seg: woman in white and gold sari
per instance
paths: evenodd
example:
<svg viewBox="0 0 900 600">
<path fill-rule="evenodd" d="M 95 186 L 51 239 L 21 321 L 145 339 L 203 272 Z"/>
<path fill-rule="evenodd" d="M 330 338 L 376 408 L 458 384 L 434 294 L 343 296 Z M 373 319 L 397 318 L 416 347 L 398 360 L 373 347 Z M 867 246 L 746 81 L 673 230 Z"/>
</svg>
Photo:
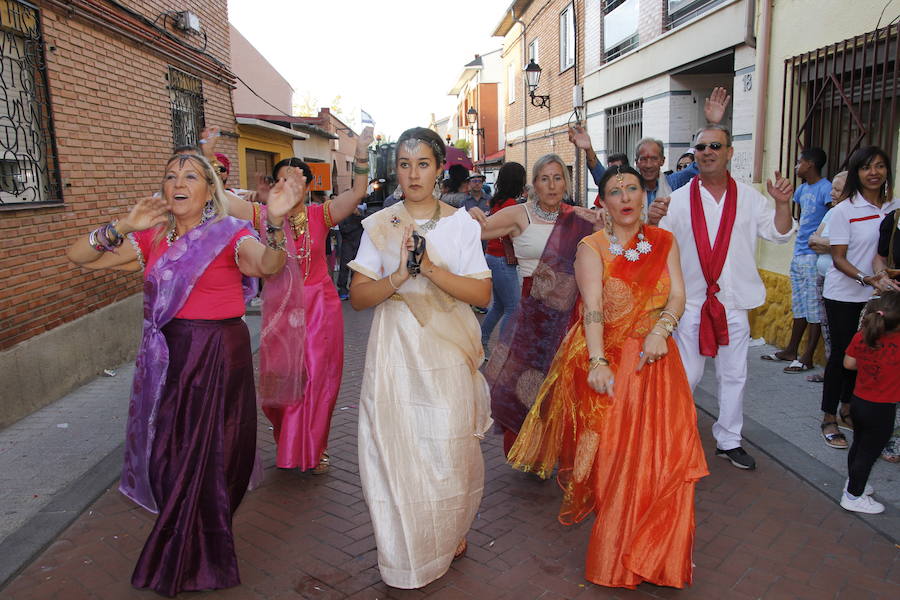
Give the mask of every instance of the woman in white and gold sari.
<svg viewBox="0 0 900 600">
<path fill-rule="evenodd" d="M 375 306 L 375 315 L 369 339 L 361 394 L 359 424 L 359 462 L 361 479 L 376 538 L 379 568 L 385 584 L 400 588 L 419 588 L 442 576 L 466 548 L 466 537 L 481 500 L 485 471 L 479 441 L 490 426 L 488 388 L 478 368 L 483 359 L 479 325 L 469 306 L 485 306 L 490 302 L 491 282 L 480 241 L 481 228 L 466 212 L 438 201 L 432 194 L 444 161 L 445 147 L 439 136 L 429 129 L 415 128 L 402 133 L 397 143 L 397 175 L 405 200 L 363 220 L 365 230 L 356 259 L 348 265 L 355 271 L 350 289 L 351 305 L 358 310 Z M 418 235 L 425 239 L 424 250 L 417 241 Z"/>
</svg>

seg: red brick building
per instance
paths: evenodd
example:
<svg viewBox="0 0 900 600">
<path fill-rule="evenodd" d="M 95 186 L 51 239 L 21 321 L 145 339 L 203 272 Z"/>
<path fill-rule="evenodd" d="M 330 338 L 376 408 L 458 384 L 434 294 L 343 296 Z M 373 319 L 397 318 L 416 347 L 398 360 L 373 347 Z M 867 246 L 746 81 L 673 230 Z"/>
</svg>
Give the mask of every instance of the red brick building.
<svg viewBox="0 0 900 600">
<path fill-rule="evenodd" d="M 582 82 L 584 75 L 584 3 L 571 0 L 551 0 L 539 2 L 528 0 L 514 0 L 502 17 L 493 35 L 504 37 L 502 57 L 504 68 L 505 97 L 501 98 L 501 109 L 505 115 L 505 160 L 519 162 L 525 166 L 530 180 L 532 176 L 531 167 L 538 158 L 547 153 L 557 153 L 570 168 L 575 190 L 582 190 L 584 168 L 567 138 L 567 127 L 574 119 L 573 88 Z M 533 60 L 542 70 L 533 102 L 526 81 L 524 69 Z M 542 104 L 540 96 L 547 96 Z"/>
<path fill-rule="evenodd" d="M 162 165 L 175 145 L 194 143 L 203 124 L 218 125 L 224 132 L 219 147 L 236 164 L 233 109 L 226 0 L 194 0 L 188 3 L 165 0 L 39 0 L 33 4 L 20 0 L 0 0 L 0 23 L 3 29 L 0 119 L 4 150 L 0 161 L 0 349 L 0 427 L 57 398 L 103 368 L 114 365 L 133 354 L 140 331 L 140 275 L 87 271 L 69 263 L 64 255 L 68 244 L 94 227 L 124 214 L 136 199 L 159 189 Z"/>
</svg>

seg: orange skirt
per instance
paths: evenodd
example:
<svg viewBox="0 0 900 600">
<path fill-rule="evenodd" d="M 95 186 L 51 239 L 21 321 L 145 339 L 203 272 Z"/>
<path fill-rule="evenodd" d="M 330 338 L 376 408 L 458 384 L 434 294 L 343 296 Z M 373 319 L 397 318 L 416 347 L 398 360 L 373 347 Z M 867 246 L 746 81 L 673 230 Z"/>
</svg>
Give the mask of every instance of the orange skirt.
<svg viewBox="0 0 900 600">
<path fill-rule="evenodd" d="M 709 473 L 700 440 L 692 394 L 674 340 L 668 339 L 668 355 L 633 376 L 644 340 L 630 337 L 623 345 L 613 400 L 602 421 L 597 454 L 594 463 L 595 475 L 596 518 L 588 548 L 585 575 L 587 580 L 603 586 L 633 588 L 645 581 L 658 585 L 680 588 L 692 582 L 692 552 L 695 528 L 694 513 L 694 490 L 696 481 Z"/>
</svg>

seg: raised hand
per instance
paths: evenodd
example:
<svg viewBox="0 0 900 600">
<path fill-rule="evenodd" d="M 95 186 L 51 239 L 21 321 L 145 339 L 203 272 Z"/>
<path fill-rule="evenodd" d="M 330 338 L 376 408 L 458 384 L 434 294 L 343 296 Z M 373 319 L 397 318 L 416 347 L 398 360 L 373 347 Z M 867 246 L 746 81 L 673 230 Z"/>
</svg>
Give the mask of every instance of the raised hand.
<svg viewBox="0 0 900 600">
<path fill-rule="evenodd" d="M 374 139 L 373 126 L 368 126 L 363 129 L 357 140 L 356 153 L 356 157 L 368 157 L 368 148 L 372 143 Z"/>
<path fill-rule="evenodd" d="M 569 128 L 568 133 L 568 140 L 578 148 L 585 151 L 592 150 L 592 143 L 589 135 L 582 126 L 574 126 Z"/>
<path fill-rule="evenodd" d="M 724 115 L 731 98 L 724 87 L 716 87 L 705 101 L 704 108 L 704 113 L 708 123 L 715 124 L 720 123 Z"/>
<path fill-rule="evenodd" d="M 117 226 L 117 230 L 123 234 L 135 231 L 140 231 L 152 228 L 167 223 L 170 205 L 163 197 L 156 195 L 155 196 L 143 198 L 134 205 L 125 219 L 121 220 Z"/>
<path fill-rule="evenodd" d="M 299 168 L 293 167 L 286 171 L 286 176 L 278 181 L 268 192 L 267 208 L 269 217 L 275 221 L 280 220 L 301 202 L 306 192 L 306 179 Z"/>
<path fill-rule="evenodd" d="M 267 204 L 271 188 L 273 184 L 267 176 L 258 175 L 257 186 L 255 198 L 253 200 L 262 204 Z"/>
<path fill-rule="evenodd" d="M 792 185 L 787 179 L 783 177 L 780 171 L 776 170 L 775 173 L 775 183 L 773 184 L 772 180 L 767 179 L 767 190 L 769 195 L 774 199 L 776 203 L 790 203 L 794 190 Z"/>
<path fill-rule="evenodd" d="M 206 127 L 201 130 L 199 144 L 204 156 L 211 161 L 214 159 L 216 146 L 220 136 L 220 131 L 219 127 Z"/>
</svg>

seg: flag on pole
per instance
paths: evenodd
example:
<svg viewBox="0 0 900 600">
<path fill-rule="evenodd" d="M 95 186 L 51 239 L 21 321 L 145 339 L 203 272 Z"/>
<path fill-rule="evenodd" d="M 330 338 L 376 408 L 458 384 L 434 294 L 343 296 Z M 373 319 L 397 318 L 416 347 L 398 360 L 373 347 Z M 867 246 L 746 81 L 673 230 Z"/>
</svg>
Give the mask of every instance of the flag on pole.
<svg viewBox="0 0 900 600">
<path fill-rule="evenodd" d="M 362 125 L 370 125 L 374 126 L 375 123 L 372 117 L 364 110 L 360 109 L 361 113 L 361 121 Z"/>
</svg>

